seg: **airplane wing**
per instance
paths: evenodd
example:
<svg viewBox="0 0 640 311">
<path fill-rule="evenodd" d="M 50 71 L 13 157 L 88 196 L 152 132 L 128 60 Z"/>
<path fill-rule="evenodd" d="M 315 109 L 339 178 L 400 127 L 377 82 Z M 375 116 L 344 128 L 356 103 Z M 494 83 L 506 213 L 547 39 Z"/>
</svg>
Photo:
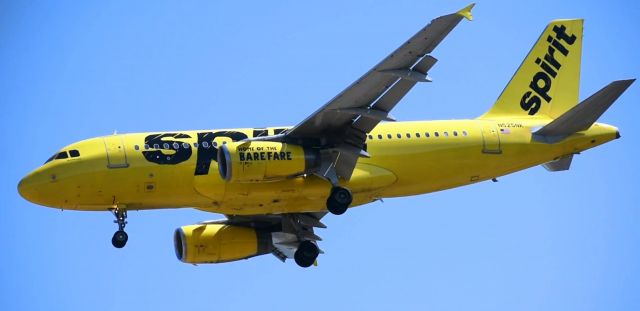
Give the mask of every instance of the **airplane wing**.
<svg viewBox="0 0 640 311">
<path fill-rule="evenodd" d="M 319 174 L 336 184 L 339 177 L 349 180 L 359 156 L 369 156 L 364 149 L 366 136 L 380 121 L 394 121 L 389 113 L 395 106 L 417 82 L 430 82 L 427 72 L 437 60 L 429 54 L 463 18 L 472 19 L 471 13 L 474 3 L 457 12 L 436 18 L 388 56 L 322 107 L 296 126 L 283 133 L 278 139 L 286 142 L 315 147 L 321 149 L 321 166 Z"/>
</svg>

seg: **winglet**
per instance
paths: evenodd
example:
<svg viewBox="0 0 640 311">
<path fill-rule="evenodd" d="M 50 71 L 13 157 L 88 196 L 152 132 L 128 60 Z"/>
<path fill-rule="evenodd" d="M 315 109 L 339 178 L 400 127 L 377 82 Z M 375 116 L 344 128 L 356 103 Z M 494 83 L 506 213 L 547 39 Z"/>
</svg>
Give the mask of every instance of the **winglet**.
<svg viewBox="0 0 640 311">
<path fill-rule="evenodd" d="M 475 3 L 471 3 L 471 4 L 455 13 L 466 18 L 467 20 L 472 21 L 473 19 L 473 17 L 471 11 L 474 6 L 475 6 Z"/>
</svg>

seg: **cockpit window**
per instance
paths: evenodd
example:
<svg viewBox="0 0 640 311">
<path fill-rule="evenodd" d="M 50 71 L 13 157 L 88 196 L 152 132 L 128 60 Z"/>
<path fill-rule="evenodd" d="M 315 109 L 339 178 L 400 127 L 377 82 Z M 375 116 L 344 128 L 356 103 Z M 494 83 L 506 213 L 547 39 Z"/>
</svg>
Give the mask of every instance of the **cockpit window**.
<svg viewBox="0 0 640 311">
<path fill-rule="evenodd" d="M 53 155 L 45 161 L 45 164 L 53 160 L 57 155 L 57 153 Z"/>
<path fill-rule="evenodd" d="M 59 152 L 56 156 L 55 159 L 64 159 L 68 158 L 68 155 L 66 151 L 61 151 L 63 152 Z"/>
<path fill-rule="evenodd" d="M 45 164 L 53 160 L 64 159 L 66 159 L 70 157 L 75 158 L 75 157 L 79 157 L 80 155 L 79 151 L 75 149 L 71 150 L 69 150 L 68 154 L 67 151 L 63 151 L 56 153 L 46 160 Z"/>
</svg>

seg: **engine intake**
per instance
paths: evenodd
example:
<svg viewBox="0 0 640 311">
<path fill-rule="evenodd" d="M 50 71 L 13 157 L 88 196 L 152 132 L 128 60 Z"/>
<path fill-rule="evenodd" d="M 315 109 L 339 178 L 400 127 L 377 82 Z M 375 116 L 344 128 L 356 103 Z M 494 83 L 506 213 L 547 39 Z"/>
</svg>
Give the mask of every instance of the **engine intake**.
<svg viewBox="0 0 640 311">
<path fill-rule="evenodd" d="M 317 168 L 318 154 L 315 150 L 307 149 L 297 145 L 275 142 L 235 142 L 222 145 L 218 151 L 218 166 L 221 177 L 225 180 L 231 182 L 256 182 L 280 180 L 292 176 L 308 173 Z"/>
<path fill-rule="evenodd" d="M 174 245 L 177 258 L 183 262 L 195 264 L 206 263 L 220 263 L 234 261 L 248 258 L 269 253 L 273 250 L 271 233 L 250 228 L 223 224 L 198 224 L 180 227 L 176 230 L 174 236 Z"/>
</svg>

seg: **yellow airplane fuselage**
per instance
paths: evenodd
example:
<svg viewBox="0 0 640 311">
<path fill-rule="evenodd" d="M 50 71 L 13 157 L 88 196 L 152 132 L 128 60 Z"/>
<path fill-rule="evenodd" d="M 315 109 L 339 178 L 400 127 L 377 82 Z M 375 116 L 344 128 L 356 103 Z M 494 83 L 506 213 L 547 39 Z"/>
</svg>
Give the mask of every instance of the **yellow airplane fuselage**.
<svg viewBox="0 0 640 311">
<path fill-rule="evenodd" d="M 221 178 L 215 158 L 211 158 L 216 146 L 233 140 L 226 133 L 238 133 L 242 136 L 253 137 L 255 129 L 236 129 L 230 130 L 178 131 L 170 132 L 174 137 L 161 138 L 165 143 L 144 146 L 151 134 L 157 137 L 164 133 L 141 133 L 114 135 L 88 139 L 66 146 L 63 151 L 78 150 L 79 156 L 51 160 L 29 174 L 18 184 L 21 195 L 34 203 L 60 209 L 103 211 L 116 207 L 132 210 L 191 207 L 211 212 L 232 215 L 252 215 L 326 211 L 326 198 L 331 189 L 330 183 L 314 175 L 302 175 L 266 182 L 227 182 Z M 456 187 L 490 179 L 541 164 L 597 146 L 619 137 L 616 127 L 596 122 L 587 130 L 576 133 L 560 142 L 549 144 L 532 140 L 532 131 L 552 120 L 551 119 L 510 119 L 397 122 L 380 123 L 368 136 L 366 149 L 371 158 L 361 157 L 350 180 L 340 180 L 341 184 L 353 192 L 353 207 L 382 198 L 422 194 Z M 175 161 L 178 152 L 182 158 L 179 163 L 157 163 Z M 266 134 L 270 135 L 281 129 L 269 128 Z M 202 146 L 206 140 L 208 148 Z"/>
</svg>

